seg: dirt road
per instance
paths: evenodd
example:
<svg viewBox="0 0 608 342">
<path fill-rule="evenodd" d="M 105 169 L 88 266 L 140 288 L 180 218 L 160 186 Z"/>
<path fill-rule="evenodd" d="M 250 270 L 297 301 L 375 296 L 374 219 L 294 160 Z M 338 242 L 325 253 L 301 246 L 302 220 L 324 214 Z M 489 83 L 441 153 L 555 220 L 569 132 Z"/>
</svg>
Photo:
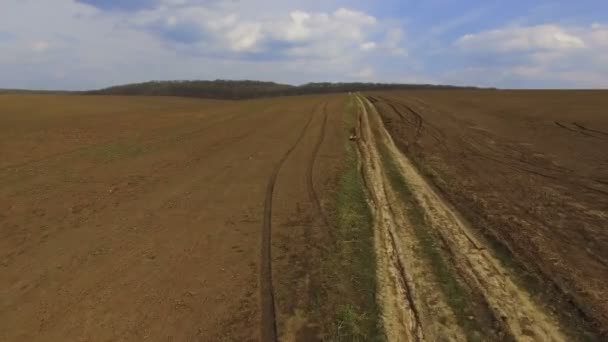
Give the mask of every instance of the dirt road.
<svg viewBox="0 0 608 342">
<path fill-rule="evenodd" d="M 608 131 L 608 118 L 605 114 L 608 98 L 605 91 L 418 91 L 414 92 L 380 92 L 369 95 L 396 144 L 434 186 L 492 246 L 503 263 L 517 274 L 519 282 L 523 284 L 554 313 L 584 340 L 605 340 L 608 333 L 608 292 L 607 241 L 606 220 L 608 211 L 607 178 L 608 141 L 602 133 Z"/>
<path fill-rule="evenodd" d="M 385 317 L 385 326 L 389 339 L 394 341 L 451 340 L 510 338 L 520 341 L 564 341 L 568 339 L 562 334 L 558 321 L 513 280 L 510 275 L 484 243 L 476 238 L 472 230 L 446 202 L 439 196 L 395 145 L 371 102 L 359 96 L 361 111 L 360 127 L 361 131 L 360 148 L 362 152 L 368 187 L 376 209 L 377 241 L 384 241 L 384 246 L 380 244 L 378 253 L 384 253 L 389 275 L 380 281 L 385 289 L 383 308 L 390 308 Z M 468 326 L 459 322 L 459 308 L 452 306 L 450 311 L 450 296 L 455 296 L 454 292 L 443 291 L 432 276 L 441 277 L 434 269 L 432 263 L 437 261 L 422 253 L 416 251 L 420 246 L 426 242 L 415 232 L 417 224 L 423 226 L 418 228 L 434 231 L 438 239 L 432 243 L 441 246 L 440 251 L 449 263 L 447 272 L 453 272 L 472 297 L 480 299 L 480 306 L 485 305 L 497 326 L 488 326 L 474 314 L 466 319 L 479 320 L 476 326 Z M 430 287 L 435 288 L 434 293 L 419 294 Z M 407 192 L 399 192 L 399 185 L 408 187 Z M 401 177 L 403 183 L 394 182 L 393 176 Z M 394 312 L 394 303 L 406 303 L 401 306 Z M 401 199 L 402 195 L 411 196 L 408 200 Z M 390 168 L 398 174 L 392 176 Z M 421 219 L 416 222 L 417 214 Z"/>
<path fill-rule="evenodd" d="M 325 134 L 340 125 L 342 97 L 311 97 L 233 102 L 180 99 L 48 96 L 5 96 L 0 111 L 0 152 L 3 156 L 0 168 L 0 341 L 134 340 L 217 341 L 270 340 L 304 334 L 315 335 L 315 324 L 301 314 L 297 295 L 287 296 L 288 290 L 299 293 L 299 288 L 284 288 L 291 283 L 306 287 L 309 268 L 295 265 L 290 269 L 283 263 L 295 259 L 305 264 L 322 237 L 323 223 L 293 225 L 290 232 L 283 231 L 291 219 L 322 217 L 323 188 L 330 177 L 333 163 L 314 162 L 327 155 L 339 161 L 339 154 Z"/>
</svg>

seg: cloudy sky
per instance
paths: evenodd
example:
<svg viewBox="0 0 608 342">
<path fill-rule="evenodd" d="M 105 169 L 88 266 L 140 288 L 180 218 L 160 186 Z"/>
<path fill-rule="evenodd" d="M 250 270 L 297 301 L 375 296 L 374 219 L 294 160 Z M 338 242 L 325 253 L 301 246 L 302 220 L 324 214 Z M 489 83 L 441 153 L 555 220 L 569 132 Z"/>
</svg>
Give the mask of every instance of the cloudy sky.
<svg viewBox="0 0 608 342">
<path fill-rule="evenodd" d="M 0 0 L 0 88 L 89 89 L 136 81 L 175 79 L 256 79 L 298 84 L 314 81 L 365 81 L 435 83 L 523 88 L 575 88 L 608 87 L 608 0 L 424 0 L 138 0 Z"/>
</svg>

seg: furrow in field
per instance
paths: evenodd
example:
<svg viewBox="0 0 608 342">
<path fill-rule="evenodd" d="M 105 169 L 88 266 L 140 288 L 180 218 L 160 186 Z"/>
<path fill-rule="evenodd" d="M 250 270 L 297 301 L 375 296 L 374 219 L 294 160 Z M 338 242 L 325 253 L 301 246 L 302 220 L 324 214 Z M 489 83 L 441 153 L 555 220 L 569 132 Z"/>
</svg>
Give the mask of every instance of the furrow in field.
<svg viewBox="0 0 608 342">
<path fill-rule="evenodd" d="M 327 218 L 323 212 L 320 202 L 319 197 L 315 189 L 314 184 L 314 170 L 315 164 L 318 158 L 319 151 L 325 139 L 327 122 L 328 120 L 327 103 L 325 103 L 323 109 L 323 115 L 324 117 L 320 132 L 316 141 L 312 152 L 312 156 L 307 166 L 307 187 L 309 198 L 313 204 L 315 212 L 315 214 L 320 216 L 324 223 L 325 227 L 329 227 Z"/>
</svg>

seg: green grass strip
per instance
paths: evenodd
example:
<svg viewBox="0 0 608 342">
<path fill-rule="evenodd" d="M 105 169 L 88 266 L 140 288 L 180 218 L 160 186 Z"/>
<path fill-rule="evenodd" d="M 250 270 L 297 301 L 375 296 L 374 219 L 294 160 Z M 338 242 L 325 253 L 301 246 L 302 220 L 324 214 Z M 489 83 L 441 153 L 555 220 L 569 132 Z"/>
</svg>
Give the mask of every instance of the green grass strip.
<svg viewBox="0 0 608 342">
<path fill-rule="evenodd" d="M 380 311 L 376 301 L 376 257 L 374 243 L 373 216 L 367 203 L 363 180 L 358 168 L 357 160 L 358 156 L 354 144 L 347 140 L 346 150 L 347 154 L 345 167 L 339 179 L 336 203 L 335 228 L 336 232 L 338 261 L 334 266 L 339 281 L 344 284 L 336 284 L 345 291 L 345 296 L 336 309 L 336 315 L 334 325 L 332 340 L 339 341 L 384 341 L 384 335 L 380 320 Z M 352 96 L 346 108 L 344 121 L 347 134 L 355 126 L 356 118 L 356 105 Z"/>
</svg>

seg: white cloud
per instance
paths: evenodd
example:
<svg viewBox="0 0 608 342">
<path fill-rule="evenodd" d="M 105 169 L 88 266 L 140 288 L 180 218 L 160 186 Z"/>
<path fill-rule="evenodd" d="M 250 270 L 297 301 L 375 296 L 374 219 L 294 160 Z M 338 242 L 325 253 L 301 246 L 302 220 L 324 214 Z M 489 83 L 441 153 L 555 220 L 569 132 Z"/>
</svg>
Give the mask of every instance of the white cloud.
<svg viewBox="0 0 608 342">
<path fill-rule="evenodd" d="M 452 71 L 452 75 L 460 75 L 464 78 L 480 80 L 485 76 L 489 81 L 539 85 L 544 84 L 554 87 L 566 86 L 571 87 L 606 87 L 608 83 L 608 34 L 608 26 L 597 24 L 586 26 L 563 26 L 551 24 L 523 27 L 508 27 L 477 33 L 464 35 L 455 42 L 457 49 L 465 54 L 468 60 L 478 64 Z"/>
<path fill-rule="evenodd" d="M 287 40 L 294 41 L 302 41 L 307 39 L 310 37 L 312 29 L 308 27 L 308 23 L 312 17 L 309 13 L 301 11 L 294 11 L 289 14 L 291 21 L 291 25 L 287 25 L 285 29 L 285 36 Z"/>
<path fill-rule="evenodd" d="M 359 47 L 364 50 L 374 49 L 374 43 L 368 39 L 378 28 L 376 19 L 365 13 L 344 8 L 340 8 L 331 13 L 294 11 L 286 18 L 278 18 L 274 21 L 265 24 L 268 36 L 272 40 L 295 44 L 287 53 L 292 56 L 311 57 L 321 57 L 334 58 L 339 55 L 345 55 L 356 53 L 355 48 Z"/>
<path fill-rule="evenodd" d="M 585 41 L 574 32 L 556 25 L 538 25 L 540 26 L 522 27 L 512 27 L 465 35 L 457 40 L 456 45 L 465 50 L 484 50 L 502 52 L 509 52 L 539 50 L 564 50 L 586 48 Z"/>
<path fill-rule="evenodd" d="M 217 0 L 210 1 L 168 0 L 159 1 L 160 6 L 143 6 L 135 10 L 104 10 L 70 0 L 55 0 L 51 3 L 43 0 L 5 0 L 10 11 L 0 11 L 2 30 L 15 35 L 14 39 L 1 41 L 0 68 L 0 87 L 13 87 L 87 89 L 123 83 L 159 79 L 180 79 L 249 78 L 295 83 L 324 80 L 341 81 L 356 73 L 369 76 L 373 71 L 362 72 L 384 45 L 383 39 L 398 26 L 382 22 L 365 12 L 329 5 L 311 5 L 305 1 L 287 3 L 276 0 L 264 0 L 255 4 Z"/>
<path fill-rule="evenodd" d="M 362 80 L 368 80 L 372 78 L 375 74 L 375 72 L 373 68 L 369 67 L 366 67 L 362 69 L 355 72 L 351 74 L 351 77 Z"/>
<path fill-rule="evenodd" d="M 172 27 L 176 25 L 178 20 L 177 19 L 175 16 L 169 16 L 167 19 L 167 26 Z"/>
<path fill-rule="evenodd" d="M 344 8 L 341 8 L 335 11 L 334 16 L 342 21 L 357 25 L 358 26 L 371 25 L 376 24 L 376 18 L 372 16 L 365 14 L 365 13 Z"/>
<path fill-rule="evenodd" d="M 377 35 L 386 35 L 385 47 L 394 51 L 399 51 L 402 37 L 402 29 L 378 23 L 376 18 L 364 12 L 343 8 L 325 12 L 294 10 L 284 13 L 261 14 L 244 12 L 229 6 L 206 6 L 195 4 L 172 7 L 168 5 L 148 10 L 142 10 L 124 18 L 124 23 L 142 30 L 147 29 L 164 37 L 169 45 L 177 46 L 188 43 L 188 50 L 204 54 L 212 51 L 216 54 L 224 52 L 249 53 L 267 53 L 292 57 L 321 58 L 329 59 L 356 54 L 358 50 L 368 51 L 374 49 L 377 44 L 371 39 Z"/>
<path fill-rule="evenodd" d="M 225 35 L 228 40 L 230 48 L 234 51 L 255 51 L 259 49 L 258 44 L 263 38 L 262 25 L 259 23 L 252 22 L 254 23 L 240 23 L 229 30 Z"/>
<path fill-rule="evenodd" d="M 383 47 L 394 55 L 403 56 L 407 55 L 407 50 L 403 46 L 403 42 L 405 34 L 402 29 L 398 28 L 390 28 L 386 33 L 385 42 L 384 40 Z"/>
<path fill-rule="evenodd" d="M 50 43 L 46 41 L 35 41 L 31 46 L 32 50 L 36 52 L 43 52 L 49 49 L 50 47 Z"/>
<path fill-rule="evenodd" d="M 377 45 L 375 42 L 365 42 L 360 45 L 361 50 L 365 51 L 369 51 L 375 49 Z"/>
<path fill-rule="evenodd" d="M 480 13 L 444 21 L 443 26 L 428 22 L 428 35 L 411 35 L 416 29 L 409 18 L 378 17 L 357 8 L 374 8 L 362 1 L 350 2 L 347 9 L 344 0 L 317 2 L 302 0 L 281 1 L 277 0 L 242 1 L 230 0 L 173 0 L 137 1 L 143 6 L 123 5 L 118 9 L 105 10 L 71 0 L 1 0 L 7 11 L 0 11 L 1 34 L 11 39 L 0 39 L 0 87 L 67 88 L 71 89 L 94 88 L 113 84 L 154 79 L 181 79 L 250 78 L 295 83 L 324 80 L 422 81 L 507 86 L 556 86 L 575 87 L 606 86 L 608 78 L 608 26 L 604 23 L 590 23 L 585 26 L 569 26 L 554 24 L 498 27 L 484 32 L 472 32 L 453 41 L 446 41 L 449 32 L 467 27 Z"/>
</svg>

